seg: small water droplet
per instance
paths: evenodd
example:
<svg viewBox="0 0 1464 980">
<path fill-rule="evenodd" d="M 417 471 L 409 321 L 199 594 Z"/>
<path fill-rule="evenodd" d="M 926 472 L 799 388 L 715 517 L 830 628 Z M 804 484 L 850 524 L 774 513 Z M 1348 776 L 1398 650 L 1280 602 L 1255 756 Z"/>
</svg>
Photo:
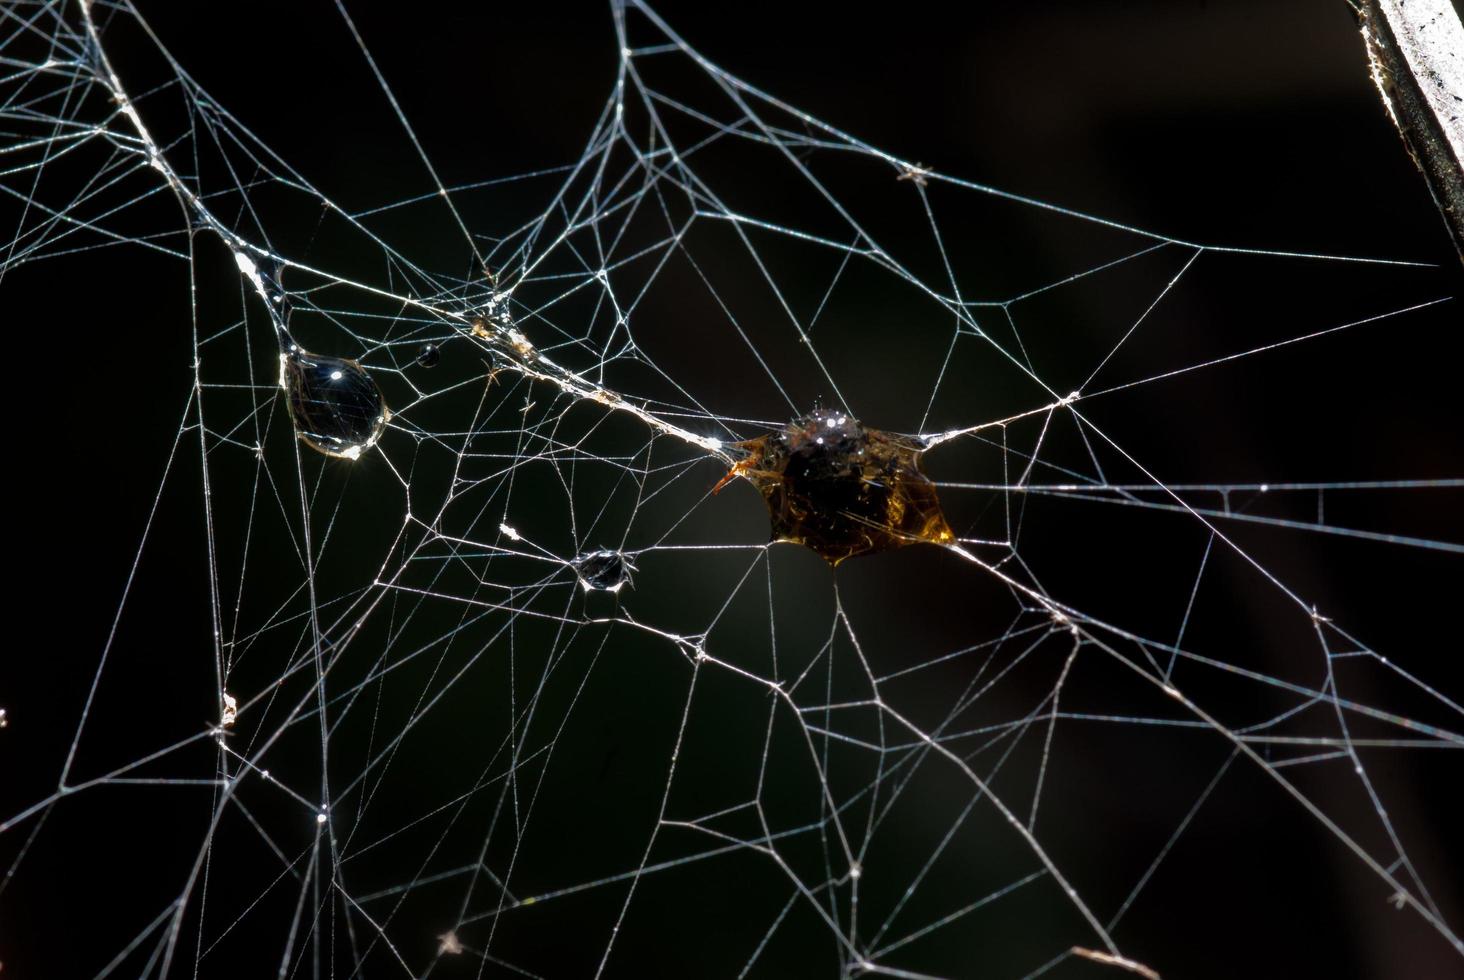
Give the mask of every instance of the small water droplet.
<svg viewBox="0 0 1464 980">
<path fill-rule="evenodd" d="M 574 562 L 580 586 L 586 591 L 601 591 L 617 593 L 625 586 L 632 583 L 632 575 L 636 569 L 626 556 L 618 552 L 606 550 L 598 550 L 581 555 Z"/>
<path fill-rule="evenodd" d="M 431 368 L 436 366 L 440 361 L 440 350 L 436 344 L 430 343 L 426 343 L 420 347 L 416 360 L 417 364 L 424 368 Z"/>
<path fill-rule="evenodd" d="M 287 393 L 289 410 L 298 435 L 307 445 L 328 456 L 356 459 L 376 443 L 384 429 L 390 413 L 378 388 L 366 370 L 353 360 L 315 354 L 293 347 L 281 355 L 281 385 Z"/>
<path fill-rule="evenodd" d="M 282 261 L 272 255 L 260 258 L 255 264 L 265 295 L 280 323 L 286 323 L 290 317 L 290 299 L 282 284 L 285 268 Z"/>
</svg>

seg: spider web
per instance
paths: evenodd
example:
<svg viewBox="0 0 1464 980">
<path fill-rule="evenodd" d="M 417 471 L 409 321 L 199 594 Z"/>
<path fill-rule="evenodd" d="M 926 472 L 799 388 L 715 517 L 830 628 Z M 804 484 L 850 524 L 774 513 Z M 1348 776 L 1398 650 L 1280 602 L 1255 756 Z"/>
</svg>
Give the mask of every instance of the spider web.
<svg viewBox="0 0 1464 980">
<path fill-rule="evenodd" d="M 94 930 L 75 969 L 106 976 L 1011 975 L 1203 975 L 1211 964 L 1305 964 L 1342 940 L 1307 931 L 1332 886 L 1430 970 L 1458 968 L 1460 917 L 1425 783 L 1458 778 L 1462 710 L 1441 654 L 1458 657 L 1458 625 L 1430 610 L 1420 631 L 1353 607 L 1360 593 L 1391 612 L 1390 578 L 1458 580 L 1457 455 L 1422 449 L 1390 473 L 1307 450 L 1316 420 L 1371 419 L 1401 439 L 1411 406 L 1364 383 L 1338 408 L 1318 357 L 1366 366 L 1379 332 L 1423 349 L 1452 304 L 1430 263 L 1190 242 L 968 180 L 880 150 L 715 66 L 646 5 L 613 6 L 618 72 L 582 153 L 570 163 L 505 177 L 445 175 L 346 9 L 338 17 L 387 108 L 373 115 L 411 148 L 414 192 L 324 192 L 207 91 L 130 4 L 17 3 L 3 11 L 3 192 L 13 207 L 0 276 L 46 275 L 54 292 L 98 269 L 134 284 L 162 269 L 165 316 L 144 329 L 189 338 L 187 391 L 171 410 L 162 466 L 140 468 L 154 491 L 101 647 L 67 650 L 62 713 L 44 723 L 8 683 L 5 751 L 37 763 L 4 813 L 6 918 L 65 916 Z M 920 440 L 957 540 L 828 566 L 804 548 L 769 544 L 761 499 L 739 480 L 713 495 L 739 440 L 774 431 L 819 403 Z M 276 332 L 284 322 L 303 347 L 363 364 L 392 408 L 382 441 L 354 463 L 318 456 L 297 439 L 280 390 Z M 1242 460 L 1249 439 L 1309 467 L 1330 459 L 1342 475 L 1267 481 Z M 634 579 L 617 594 L 585 588 L 576 559 L 599 550 L 623 553 Z M 1289 935 L 1297 951 L 1271 954 L 1241 938 L 1247 936 Z M 61 907 L 39 898 L 50 875 L 63 877 Z M 26 961 L 9 925 L 5 959 Z"/>
</svg>

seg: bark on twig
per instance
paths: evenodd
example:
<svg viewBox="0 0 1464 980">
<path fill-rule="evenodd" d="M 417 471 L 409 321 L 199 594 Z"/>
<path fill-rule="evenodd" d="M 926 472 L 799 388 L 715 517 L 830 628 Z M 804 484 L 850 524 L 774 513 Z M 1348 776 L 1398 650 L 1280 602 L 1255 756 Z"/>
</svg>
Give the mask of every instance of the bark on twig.
<svg viewBox="0 0 1464 980">
<path fill-rule="evenodd" d="M 1464 263 L 1464 30 L 1450 0 L 1361 0 L 1359 24 L 1373 77 L 1385 107 L 1424 178 L 1447 227 L 1460 260 Z"/>
</svg>

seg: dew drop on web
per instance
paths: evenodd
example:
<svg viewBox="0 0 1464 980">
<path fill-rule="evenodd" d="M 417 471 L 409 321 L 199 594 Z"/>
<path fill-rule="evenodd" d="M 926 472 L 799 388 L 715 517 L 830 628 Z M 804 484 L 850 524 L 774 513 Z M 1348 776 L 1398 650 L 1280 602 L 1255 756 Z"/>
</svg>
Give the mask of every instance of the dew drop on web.
<svg viewBox="0 0 1464 980">
<path fill-rule="evenodd" d="M 315 354 L 293 347 L 281 354 L 281 385 L 286 391 L 290 414 L 298 435 L 310 447 L 329 456 L 356 459 L 375 444 L 383 432 L 390 413 L 377 386 L 365 369 L 353 360 Z"/>
<path fill-rule="evenodd" d="M 624 586 L 632 584 L 632 574 L 636 570 L 627 557 L 618 551 L 598 550 L 583 554 L 576 559 L 574 564 L 579 583 L 586 592 L 595 591 L 618 593 Z"/>
<path fill-rule="evenodd" d="M 436 344 L 427 343 L 422 345 L 418 352 L 416 363 L 421 367 L 429 369 L 436 366 L 440 361 L 440 350 Z"/>
</svg>

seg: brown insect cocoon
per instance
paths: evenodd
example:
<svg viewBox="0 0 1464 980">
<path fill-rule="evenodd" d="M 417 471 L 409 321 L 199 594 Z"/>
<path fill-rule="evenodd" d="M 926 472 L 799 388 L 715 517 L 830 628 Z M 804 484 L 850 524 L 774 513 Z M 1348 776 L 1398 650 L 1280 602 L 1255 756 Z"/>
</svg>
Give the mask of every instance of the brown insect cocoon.
<svg viewBox="0 0 1464 980">
<path fill-rule="evenodd" d="M 735 463 L 713 492 L 735 477 L 744 477 L 761 491 L 770 513 L 772 540 L 805 545 L 835 566 L 849 557 L 886 551 L 920 542 L 947 544 L 955 539 L 942 513 L 935 487 L 919 465 L 924 446 L 907 438 L 867 427 L 843 412 L 816 409 L 774 433 L 733 445 L 747 455 Z"/>
</svg>

